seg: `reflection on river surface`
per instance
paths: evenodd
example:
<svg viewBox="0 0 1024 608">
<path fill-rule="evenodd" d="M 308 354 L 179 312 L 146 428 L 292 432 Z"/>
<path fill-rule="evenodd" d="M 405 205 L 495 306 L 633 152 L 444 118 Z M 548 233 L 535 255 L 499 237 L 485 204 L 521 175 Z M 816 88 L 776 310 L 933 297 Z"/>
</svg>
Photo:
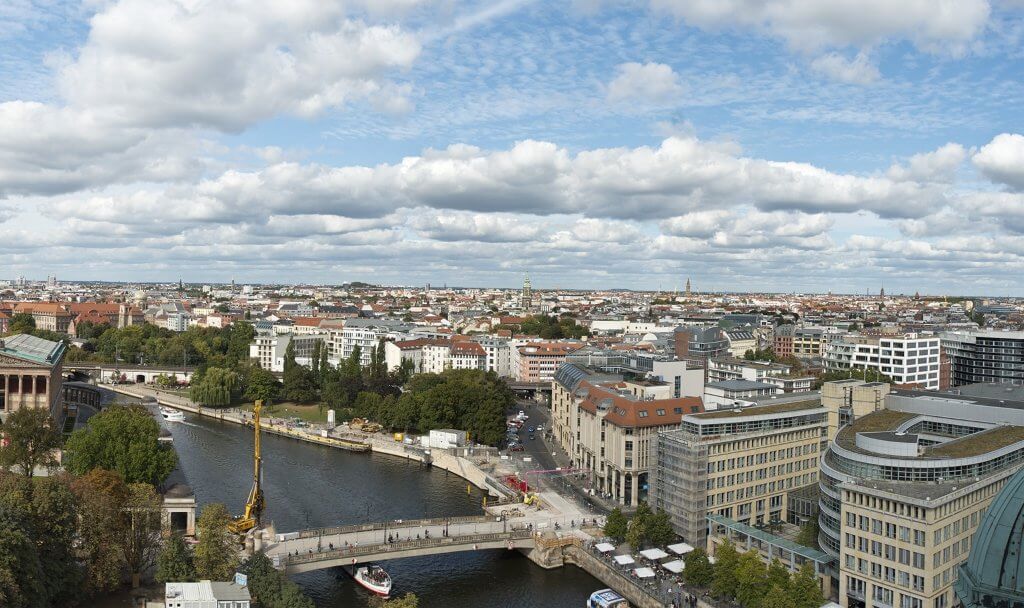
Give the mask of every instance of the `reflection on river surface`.
<svg viewBox="0 0 1024 608">
<path fill-rule="evenodd" d="M 266 503 L 265 520 L 273 522 L 278 532 L 389 519 L 479 514 L 483 494 L 474 487 L 468 494 L 465 480 L 414 462 L 383 455 L 356 454 L 265 434 L 262 439 Z M 394 560 L 384 564 L 394 581 L 394 593 L 416 592 L 423 608 L 450 606 L 469 607 L 552 608 L 582 605 L 593 590 L 603 587 L 600 582 L 573 566 L 549 571 L 538 568 L 517 552 L 483 551 Z M 185 422 L 169 423 L 161 421 L 173 434 L 181 466 L 201 505 L 211 502 L 224 502 L 232 512 L 239 512 L 251 486 L 252 430 L 187 414 Z M 355 608 L 369 605 L 369 595 L 337 568 L 299 575 L 293 579 L 323 608 Z"/>
</svg>

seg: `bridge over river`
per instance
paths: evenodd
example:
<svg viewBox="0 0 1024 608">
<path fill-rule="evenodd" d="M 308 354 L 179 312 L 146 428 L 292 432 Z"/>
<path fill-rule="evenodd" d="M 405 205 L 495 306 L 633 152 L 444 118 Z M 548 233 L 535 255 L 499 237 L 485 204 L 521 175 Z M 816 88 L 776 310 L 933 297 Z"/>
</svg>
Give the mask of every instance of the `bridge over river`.
<svg viewBox="0 0 1024 608">
<path fill-rule="evenodd" d="M 529 553 L 535 546 L 536 537 L 546 531 L 555 531 L 556 523 L 563 537 L 576 537 L 581 543 L 591 539 L 590 534 L 577 528 L 583 523 L 579 520 L 537 512 L 527 513 L 522 517 L 481 516 L 404 520 L 330 528 L 312 529 L 278 535 L 263 549 L 278 567 L 291 574 L 333 567 L 419 556 L 494 549 L 519 550 Z"/>
</svg>

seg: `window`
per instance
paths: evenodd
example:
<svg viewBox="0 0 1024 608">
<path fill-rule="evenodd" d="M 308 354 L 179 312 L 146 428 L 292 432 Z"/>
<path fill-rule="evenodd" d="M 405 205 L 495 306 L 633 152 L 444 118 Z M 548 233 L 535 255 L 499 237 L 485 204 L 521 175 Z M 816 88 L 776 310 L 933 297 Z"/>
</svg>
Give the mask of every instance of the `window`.
<svg viewBox="0 0 1024 608">
<path fill-rule="evenodd" d="M 640 410 L 639 413 L 639 417 L 644 418 L 646 418 L 648 415 L 648 411 L 646 410 Z"/>
<path fill-rule="evenodd" d="M 656 413 L 658 416 L 662 416 L 666 415 L 666 410 L 662 409 L 658 409 L 657 408 Z"/>
</svg>

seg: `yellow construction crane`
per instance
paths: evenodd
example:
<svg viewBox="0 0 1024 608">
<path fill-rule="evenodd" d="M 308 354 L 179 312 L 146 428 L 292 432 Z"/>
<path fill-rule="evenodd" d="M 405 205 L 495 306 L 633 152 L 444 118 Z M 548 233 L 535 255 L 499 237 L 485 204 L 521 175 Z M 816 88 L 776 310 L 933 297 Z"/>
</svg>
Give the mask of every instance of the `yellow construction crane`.
<svg viewBox="0 0 1024 608">
<path fill-rule="evenodd" d="M 265 506 L 264 496 L 261 487 L 261 447 L 260 440 L 261 436 L 260 413 L 263 404 L 262 400 L 256 400 L 253 409 L 254 434 L 253 485 L 246 503 L 243 515 L 236 517 L 228 524 L 228 528 L 232 533 L 243 534 L 260 525 L 260 518 Z"/>
</svg>

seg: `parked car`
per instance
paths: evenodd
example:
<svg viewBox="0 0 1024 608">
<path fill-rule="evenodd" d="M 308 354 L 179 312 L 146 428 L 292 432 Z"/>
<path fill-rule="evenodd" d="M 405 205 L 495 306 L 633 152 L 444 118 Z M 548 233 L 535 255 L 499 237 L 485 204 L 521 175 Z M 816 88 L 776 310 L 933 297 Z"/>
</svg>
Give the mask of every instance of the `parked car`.
<svg viewBox="0 0 1024 608">
<path fill-rule="evenodd" d="M 516 444 L 517 445 L 510 446 L 509 449 L 510 452 L 520 452 L 524 451 L 524 447 L 522 445 Z"/>
<path fill-rule="evenodd" d="M 535 430 L 533 426 L 528 427 L 528 433 L 533 433 Z"/>
<path fill-rule="evenodd" d="M 534 440 L 535 438 L 536 437 L 532 434 L 530 434 L 529 437 L 530 440 Z"/>
</svg>

